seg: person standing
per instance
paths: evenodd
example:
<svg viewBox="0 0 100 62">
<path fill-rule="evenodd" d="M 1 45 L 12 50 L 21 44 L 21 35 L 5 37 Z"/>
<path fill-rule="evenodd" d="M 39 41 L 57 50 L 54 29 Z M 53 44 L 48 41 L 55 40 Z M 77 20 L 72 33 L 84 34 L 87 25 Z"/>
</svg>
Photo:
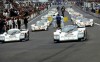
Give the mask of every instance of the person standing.
<svg viewBox="0 0 100 62">
<path fill-rule="evenodd" d="M 6 31 L 5 29 L 6 27 L 6 23 L 4 19 L 1 19 L 0 22 L 0 33 L 2 33 Z"/>
<path fill-rule="evenodd" d="M 15 26 L 16 29 L 17 27 L 17 20 L 18 19 L 14 18 Z"/>
<path fill-rule="evenodd" d="M 12 20 L 13 28 L 15 28 L 15 24 L 14 17 Z"/>
<path fill-rule="evenodd" d="M 64 27 L 64 18 L 65 17 L 61 16 L 61 28 Z"/>
<path fill-rule="evenodd" d="M 53 15 L 53 19 L 52 24 L 55 29 L 56 26 L 56 17 L 57 16 Z"/>
<path fill-rule="evenodd" d="M 56 21 L 58 29 L 59 28 L 61 28 L 61 16 L 58 14 L 56 17 Z"/>
<path fill-rule="evenodd" d="M 13 24 L 11 17 L 8 21 L 9 27 L 9 29 L 11 29 L 13 25 Z"/>
<path fill-rule="evenodd" d="M 61 10 L 60 9 L 59 5 L 57 8 L 57 11 Z"/>
<path fill-rule="evenodd" d="M 25 29 L 29 28 L 27 27 L 28 25 L 27 26 L 28 22 L 28 18 L 26 17 L 25 16 L 24 21 Z"/>
<path fill-rule="evenodd" d="M 10 30 L 9 29 L 9 19 L 7 17 L 6 22 L 6 31 Z"/>
<path fill-rule="evenodd" d="M 62 15 L 64 18 L 65 7 L 63 5 L 61 9 Z"/>
<path fill-rule="evenodd" d="M 22 28 L 21 27 L 21 20 L 20 22 L 19 17 L 17 21 L 18 29 Z"/>
</svg>

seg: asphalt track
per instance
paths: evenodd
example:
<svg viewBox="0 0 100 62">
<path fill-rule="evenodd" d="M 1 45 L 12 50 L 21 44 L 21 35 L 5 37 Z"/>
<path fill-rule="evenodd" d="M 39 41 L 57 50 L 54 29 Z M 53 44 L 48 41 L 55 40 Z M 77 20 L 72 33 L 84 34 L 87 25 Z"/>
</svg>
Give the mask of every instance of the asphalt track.
<svg viewBox="0 0 100 62">
<path fill-rule="evenodd" d="M 77 11 L 81 13 L 86 17 L 89 18 L 93 18 L 95 23 L 93 27 L 87 27 L 88 40 L 86 41 L 80 42 L 82 41 L 73 41 L 57 43 L 54 43 L 53 38 L 53 33 L 56 29 L 53 28 L 52 25 L 49 27 L 48 31 L 40 31 L 32 32 L 30 31 L 30 40 L 26 42 L 14 42 L 6 43 L 2 44 L 1 42 L 0 47 L 0 62 L 100 62 L 100 32 L 99 34 L 100 30 L 100 19 L 97 18 L 90 15 L 86 13 L 85 13 L 79 9 L 74 6 L 72 7 Z M 37 17 L 31 21 L 30 21 L 28 25 L 29 29 L 30 29 L 30 25 L 34 23 L 38 20 L 39 20 L 41 16 L 45 15 L 51 8 L 56 7 L 58 6 L 52 6 L 49 10 Z M 66 11 L 65 16 L 69 16 L 69 21 L 66 23 L 64 24 L 72 24 L 72 22 L 70 20 L 70 16 Z M 22 28 L 24 27 L 23 25 Z"/>
</svg>

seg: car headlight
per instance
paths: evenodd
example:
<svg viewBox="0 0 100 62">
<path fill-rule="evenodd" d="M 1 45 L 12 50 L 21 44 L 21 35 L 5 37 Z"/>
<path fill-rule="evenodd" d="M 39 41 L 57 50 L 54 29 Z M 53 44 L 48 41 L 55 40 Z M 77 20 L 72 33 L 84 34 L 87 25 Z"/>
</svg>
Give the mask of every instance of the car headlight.
<svg viewBox="0 0 100 62">
<path fill-rule="evenodd" d="M 81 33 L 82 33 L 85 31 L 83 30 L 78 31 Z"/>
<path fill-rule="evenodd" d="M 30 28 L 33 30 L 36 28 L 34 27 Z"/>
<path fill-rule="evenodd" d="M 24 36 L 26 34 L 22 33 L 21 32 L 21 36 Z"/>
<path fill-rule="evenodd" d="M 85 25 L 84 22 L 80 22 L 81 25 Z"/>
</svg>

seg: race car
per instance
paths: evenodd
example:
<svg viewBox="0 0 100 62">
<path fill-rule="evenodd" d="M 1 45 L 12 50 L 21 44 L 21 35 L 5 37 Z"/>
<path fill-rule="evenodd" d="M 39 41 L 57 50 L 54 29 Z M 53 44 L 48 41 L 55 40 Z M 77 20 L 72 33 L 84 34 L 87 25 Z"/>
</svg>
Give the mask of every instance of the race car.
<svg viewBox="0 0 100 62">
<path fill-rule="evenodd" d="M 0 41 L 4 42 L 15 41 L 24 41 L 22 40 L 26 41 L 29 40 L 29 31 L 25 29 L 20 30 L 16 28 L 14 29 L 9 29 L 8 31 L 1 34 L 0 35 Z"/>
<path fill-rule="evenodd" d="M 31 27 L 32 32 L 33 31 L 40 30 L 47 30 L 48 29 L 48 25 L 40 21 L 37 21 L 36 24 L 32 24 Z"/>
<path fill-rule="evenodd" d="M 73 22 L 73 24 L 77 24 L 77 25 L 82 27 L 85 26 L 93 26 L 94 22 L 93 24 L 93 19 L 91 19 L 83 17 L 83 14 L 80 13 L 75 11 L 72 9 L 68 8 L 68 10 L 67 10 L 70 14 L 71 15 L 71 19 Z M 72 11 L 69 11 L 70 10 Z"/>
<path fill-rule="evenodd" d="M 93 19 L 89 19 L 84 17 L 85 18 L 81 17 L 83 18 L 77 18 L 76 20 L 76 24 L 79 26 L 93 26 L 94 22 L 93 24 Z"/>
<path fill-rule="evenodd" d="M 54 42 L 56 43 L 61 41 L 65 41 L 78 40 L 82 40 L 82 41 L 87 39 L 87 37 L 86 28 L 84 27 L 79 27 L 75 25 L 67 25 L 65 26 L 61 29 L 57 29 L 56 32 L 53 33 L 54 37 Z"/>
<path fill-rule="evenodd" d="M 71 19 L 73 22 L 73 24 L 76 24 L 78 18 L 79 19 L 84 17 L 81 15 L 77 15 L 73 14 L 72 16 L 71 14 Z"/>
<path fill-rule="evenodd" d="M 51 22 L 46 19 L 42 19 L 41 22 L 48 26 L 50 26 Z"/>
</svg>

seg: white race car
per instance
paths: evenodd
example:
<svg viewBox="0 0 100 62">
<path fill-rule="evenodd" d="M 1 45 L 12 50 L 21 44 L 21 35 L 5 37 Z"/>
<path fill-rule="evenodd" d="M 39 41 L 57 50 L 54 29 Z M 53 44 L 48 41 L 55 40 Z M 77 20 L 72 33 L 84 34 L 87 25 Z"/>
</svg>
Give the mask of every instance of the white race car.
<svg viewBox="0 0 100 62">
<path fill-rule="evenodd" d="M 83 17 L 79 18 L 77 18 L 76 21 L 75 25 L 76 24 L 79 26 L 93 26 L 94 22 L 93 24 L 93 19 L 90 19 Z"/>
<path fill-rule="evenodd" d="M 50 26 L 51 22 L 46 19 L 42 19 L 41 22 L 48 26 Z"/>
<path fill-rule="evenodd" d="M 0 41 L 4 42 L 15 41 L 20 41 L 24 40 L 25 41 L 29 40 L 29 31 L 25 29 L 21 30 L 17 29 L 9 29 L 8 31 L 1 34 L 0 35 Z"/>
<path fill-rule="evenodd" d="M 47 30 L 48 29 L 48 25 L 40 21 L 37 21 L 36 24 L 32 24 L 31 27 L 32 32 L 33 31 L 40 30 Z"/>
<path fill-rule="evenodd" d="M 74 25 L 67 25 L 65 26 L 61 29 L 57 29 L 56 32 L 52 33 L 54 34 L 54 41 L 55 43 L 60 41 L 64 41 L 75 40 L 86 40 L 87 36 L 85 35 L 87 35 L 86 32 L 86 28 L 84 27 L 79 28 L 78 26 Z"/>
<path fill-rule="evenodd" d="M 74 11 L 74 9 L 70 8 L 69 8 L 65 11 L 68 11 L 71 16 L 71 18 L 74 24 L 76 24 L 81 27 L 86 26 L 93 26 L 94 22 L 93 24 L 93 19 L 89 19 L 82 16 L 84 15 L 78 12 Z"/>
</svg>

